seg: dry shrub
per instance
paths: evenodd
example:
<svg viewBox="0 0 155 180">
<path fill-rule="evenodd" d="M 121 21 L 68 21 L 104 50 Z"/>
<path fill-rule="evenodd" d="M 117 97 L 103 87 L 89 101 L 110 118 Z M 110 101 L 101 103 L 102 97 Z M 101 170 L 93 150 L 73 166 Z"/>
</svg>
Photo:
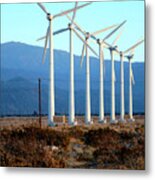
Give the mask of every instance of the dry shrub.
<svg viewBox="0 0 155 180">
<path fill-rule="evenodd" d="M 144 131 L 144 124 L 133 123 L 131 124 L 123 124 L 112 126 L 106 126 L 102 125 L 94 126 L 83 126 L 46 128 L 41 129 L 36 126 L 30 126 L 12 127 L 8 129 L 3 128 L 0 132 L 1 141 L 0 142 L 0 166 L 25 167 L 35 167 L 72 168 L 86 168 L 109 169 L 144 169 L 145 146 Z"/>
<path fill-rule="evenodd" d="M 64 165 L 63 161 L 65 149 L 69 142 L 68 136 L 65 135 L 67 134 L 60 133 L 52 129 L 40 129 L 35 127 L 31 128 L 23 127 L 22 128 L 18 128 L 10 131 L 9 130 L 5 131 L 1 131 L 1 144 L 0 148 L 1 166 L 19 166 L 40 167 L 63 167 Z M 52 149 L 53 145 L 54 146 L 58 147 L 58 153 L 54 152 Z M 58 154 L 56 154 L 59 153 L 59 157 L 58 159 Z M 46 148 L 44 147 L 49 147 L 51 148 Z"/>
<path fill-rule="evenodd" d="M 85 139 L 87 144 L 97 147 L 95 152 L 94 153 L 94 161 L 96 161 L 96 168 L 113 169 L 120 169 L 120 167 L 124 169 L 144 169 L 145 146 L 144 139 L 144 134 L 140 134 L 135 132 L 127 132 L 129 131 L 118 132 L 114 130 L 108 128 L 106 129 L 94 130 L 89 132 L 85 134 L 86 139 Z M 139 132 L 145 132 L 140 130 L 139 130 Z"/>
<path fill-rule="evenodd" d="M 101 129 L 101 128 L 93 130 L 89 130 L 89 131 L 85 133 L 84 138 L 85 143 L 88 145 L 95 146 L 95 147 L 111 145 L 111 144 L 115 144 L 119 139 L 119 135 L 115 130 L 111 129 L 108 126 L 107 128 Z"/>
</svg>

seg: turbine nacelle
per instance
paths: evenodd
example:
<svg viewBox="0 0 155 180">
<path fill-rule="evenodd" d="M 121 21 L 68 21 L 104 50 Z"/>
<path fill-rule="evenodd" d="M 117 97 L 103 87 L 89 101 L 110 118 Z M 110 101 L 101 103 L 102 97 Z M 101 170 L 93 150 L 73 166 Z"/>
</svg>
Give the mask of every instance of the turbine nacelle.
<svg viewBox="0 0 155 180">
<path fill-rule="evenodd" d="M 73 29 L 72 28 L 72 23 L 69 23 L 68 26 L 69 30 Z"/>
<path fill-rule="evenodd" d="M 129 61 L 135 56 L 133 55 L 127 55 L 129 56 L 125 56 Z"/>
<path fill-rule="evenodd" d="M 88 32 L 86 32 L 85 38 L 87 41 L 90 37 L 92 35 Z"/>
<path fill-rule="evenodd" d="M 101 39 L 97 39 L 97 42 L 100 46 L 102 44 L 102 40 Z"/>
<path fill-rule="evenodd" d="M 113 51 L 117 50 L 118 46 L 117 45 L 113 47 L 109 47 L 110 52 L 111 51 Z"/>
<path fill-rule="evenodd" d="M 120 52 L 120 56 L 122 57 L 123 56 L 123 52 L 121 50 Z"/>
<path fill-rule="evenodd" d="M 53 16 L 49 13 L 47 13 L 47 17 L 48 21 L 51 21 L 53 18 Z"/>
</svg>

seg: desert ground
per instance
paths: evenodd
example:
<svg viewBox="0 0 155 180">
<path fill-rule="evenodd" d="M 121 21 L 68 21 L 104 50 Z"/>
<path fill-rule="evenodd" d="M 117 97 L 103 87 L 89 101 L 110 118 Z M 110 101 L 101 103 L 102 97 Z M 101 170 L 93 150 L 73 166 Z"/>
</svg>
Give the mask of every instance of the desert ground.
<svg viewBox="0 0 155 180">
<path fill-rule="evenodd" d="M 88 126 L 84 124 L 84 117 L 75 117 L 79 125 L 73 126 L 67 125 L 67 117 L 55 116 L 56 127 L 47 127 L 47 117 L 42 117 L 42 127 L 39 126 L 39 121 L 37 117 L 10 117 L 0 118 L 0 166 L 17 167 L 40 167 L 63 168 L 76 168 L 99 169 L 128 169 L 145 170 L 145 133 L 144 116 L 135 116 L 135 122 L 120 123 L 111 125 L 109 122 L 109 117 L 106 117 L 107 121 L 107 124 L 101 124 L 97 123 L 98 117 L 93 117 L 94 124 Z M 127 115 L 125 119 L 128 119 Z"/>
</svg>

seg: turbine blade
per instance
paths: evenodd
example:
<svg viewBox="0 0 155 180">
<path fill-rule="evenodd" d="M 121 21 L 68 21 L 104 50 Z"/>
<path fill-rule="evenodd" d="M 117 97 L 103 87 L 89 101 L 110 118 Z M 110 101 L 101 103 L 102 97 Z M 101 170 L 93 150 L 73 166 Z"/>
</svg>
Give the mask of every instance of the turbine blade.
<svg viewBox="0 0 155 180">
<path fill-rule="evenodd" d="M 44 50 L 43 54 L 42 63 L 44 63 L 46 54 L 48 41 L 49 35 L 50 27 L 48 27 L 46 35 L 45 43 Z"/>
<path fill-rule="evenodd" d="M 107 78 L 105 76 L 106 72 L 105 63 L 103 61 L 104 65 L 104 70 L 103 68 L 104 72 L 104 80 Z"/>
<path fill-rule="evenodd" d="M 69 28 L 66 28 L 59 30 L 53 33 L 53 35 L 56 35 L 66 31 L 70 29 Z"/>
<path fill-rule="evenodd" d="M 75 21 L 71 23 L 74 24 L 77 30 L 78 29 L 85 37 L 86 33 L 83 29 L 82 31 L 82 29 Z M 66 14 L 66 16 L 71 22 L 72 20 L 70 16 Z"/>
<path fill-rule="evenodd" d="M 53 16 L 53 18 L 60 17 L 58 16 L 63 16 L 69 13 L 82 8 L 91 4 L 91 2 L 87 3 L 86 3 L 82 5 L 75 8 L 70 9 L 66 11 L 59 13 Z"/>
<path fill-rule="evenodd" d="M 96 40 L 98 39 L 93 39 L 89 38 L 89 41 L 95 44 L 96 44 Z"/>
<path fill-rule="evenodd" d="M 73 13 L 71 24 L 72 24 L 75 18 L 76 14 L 76 10 L 78 3 L 79 2 L 75 2 L 75 9 Z"/>
<path fill-rule="evenodd" d="M 122 26 L 126 23 L 126 20 L 124 21 L 118 26 L 110 33 L 102 40 L 105 41 L 107 39 L 113 34 Z"/>
<path fill-rule="evenodd" d="M 95 40 L 97 40 L 97 39 L 94 35 L 90 35 L 91 38 Z"/>
<path fill-rule="evenodd" d="M 116 49 L 113 53 L 120 56 L 120 51 L 119 51 Z"/>
<path fill-rule="evenodd" d="M 113 47 L 116 43 L 120 38 L 123 32 L 124 31 L 121 31 L 113 42 L 112 45 Z"/>
<path fill-rule="evenodd" d="M 116 77 L 115 70 L 115 66 L 114 69 L 114 75 L 113 73 L 114 77 L 114 82 L 116 82 Z"/>
<path fill-rule="evenodd" d="M 53 35 L 56 35 L 63 32 L 67 31 L 69 28 L 65 28 L 54 32 Z M 42 40 L 46 38 L 46 36 L 44 36 L 42 37 L 37 39 L 36 41 L 38 41 Z"/>
<path fill-rule="evenodd" d="M 97 35 L 110 29 L 117 26 L 118 25 L 113 25 L 105 28 L 92 33 L 90 34 L 93 35 Z"/>
<path fill-rule="evenodd" d="M 105 69 L 104 56 L 103 50 L 101 50 L 101 58 L 103 62 L 103 70 L 104 80 L 105 78 Z"/>
<path fill-rule="evenodd" d="M 133 69 L 131 67 L 131 73 L 132 83 L 135 84 L 134 74 L 133 73 Z"/>
<path fill-rule="evenodd" d="M 103 61 L 103 51 L 101 49 L 101 58 Z"/>
<path fill-rule="evenodd" d="M 83 44 L 82 53 L 80 64 L 81 68 L 82 68 L 83 61 L 85 52 L 86 46 L 87 45 Z"/>
<path fill-rule="evenodd" d="M 42 37 L 37 39 L 36 41 L 38 41 L 42 40 L 46 38 L 46 36 L 44 36 Z"/>
<path fill-rule="evenodd" d="M 138 42 L 132 46 L 128 49 L 123 52 L 126 53 L 132 50 L 133 49 L 134 49 L 142 43 L 144 42 L 144 39 L 142 39 L 142 40 Z"/>
<path fill-rule="evenodd" d="M 106 48 L 110 48 L 112 46 L 110 44 L 104 41 L 102 41 L 102 44 L 104 44 Z"/>
<path fill-rule="evenodd" d="M 41 3 L 37 3 L 40 8 L 47 14 L 48 14 L 48 13 L 46 9 Z"/>
<path fill-rule="evenodd" d="M 80 38 L 82 42 L 87 45 L 87 46 L 98 58 L 98 55 L 93 49 L 90 45 L 89 46 L 87 42 L 86 44 L 86 42 L 77 31 L 73 28 L 74 29 L 72 29 L 77 36 L 78 38 L 79 36 L 79 40 Z"/>
<path fill-rule="evenodd" d="M 134 54 L 135 49 L 132 49 L 130 52 L 130 56 Z"/>
</svg>

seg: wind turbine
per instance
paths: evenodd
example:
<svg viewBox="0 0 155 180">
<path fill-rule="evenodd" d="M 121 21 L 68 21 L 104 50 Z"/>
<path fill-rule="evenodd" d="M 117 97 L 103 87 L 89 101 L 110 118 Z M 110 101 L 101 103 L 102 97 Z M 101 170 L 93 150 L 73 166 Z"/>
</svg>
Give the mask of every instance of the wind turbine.
<svg viewBox="0 0 155 180">
<path fill-rule="evenodd" d="M 110 44 L 109 47 L 111 58 L 111 112 L 110 123 L 114 124 L 118 122 L 117 121 L 115 118 L 115 84 L 116 78 L 115 74 L 114 59 L 114 52 L 120 53 L 119 52 L 117 49 L 117 46 L 115 45 L 118 40 L 120 37 L 122 33 L 122 31 L 116 38 L 113 42 L 111 46 Z"/>
<path fill-rule="evenodd" d="M 140 40 L 142 41 L 139 41 L 128 49 L 122 53 L 122 58 L 126 53 L 130 52 L 130 54 L 125 57 L 128 59 L 129 63 L 129 120 L 130 122 L 134 122 L 135 121 L 133 117 L 133 101 L 132 86 L 132 82 L 133 84 L 135 83 L 134 76 L 132 68 L 132 64 L 131 62 L 134 56 L 134 52 L 135 48 L 136 48 L 141 44 L 145 41 L 144 40 Z"/>
<path fill-rule="evenodd" d="M 86 97 L 85 114 L 85 123 L 88 124 L 92 124 L 93 122 L 91 120 L 91 106 L 90 89 L 90 67 L 89 52 L 87 47 L 85 43 L 83 46 L 81 60 L 80 65 L 81 63 L 81 67 L 82 65 L 85 53 L 86 55 L 86 72 L 85 70 L 86 74 Z M 97 31 L 92 33 L 84 31 L 74 20 L 74 22 L 72 21 L 75 26 L 85 37 L 85 40 L 88 44 L 88 40 L 91 38 L 95 39 L 96 40 L 95 34 L 96 35 L 97 35 L 110 29 L 116 26 L 117 25 L 113 25 L 103 29 Z M 66 15 L 69 20 L 71 20 L 71 18 L 67 15 Z"/>
<path fill-rule="evenodd" d="M 75 103 L 74 88 L 74 61 L 73 46 L 73 27 L 72 25 L 74 24 L 75 14 L 75 12 L 72 17 L 72 20 L 70 17 L 71 23 L 68 24 L 68 28 L 70 32 L 70 79 L 69 94 L 69 115 L 68 122 L 70 125 L 77 124 L 77 122 L 75 122 Z M 84 43 L 86 46 L 87 48 L 87 41 L 84 42 Z M 76 2 L 75 7 L 76 9 L 77 4 Z M 94 51 L 93 53 L 95 54 Z"/>
<path fill-rule="evenodd" d="M 76 33 L 74 30 L 72 25 L 74 24 L 75 14 L 75 12 L 72 17 L 72 20 L 70 17 L 71 23 L 68 24 L 68 28 L 70 32 L 70 80 L 69 95 L 69 120 L 68 118 L 69 124 L 73 125 L 71 124 L 77 124 L 77 122 L 75 122 L 75 103 L 74 88 L 74 61 L 73 46 L 73 30 Z M 84 43 L 86 46 L 87 48 L 87 41 L 84 42 Z M 75 9 L 77 6 L 77 2 L 75 5 Z"/>
<path fill-rule="evenodd" d="M 69 104 L 69 124 L 74 124 L 74 66 L 73 51 L 72 34 L 72 30 L 77 36 L 77 37 L 81 39 L 84 44 L 85 44 L 86 48 L 88 48 L 98 57 L 97 53 L 93 50 L 94 49 L 90 47 L 86 39 L 85 41 L 78 32 L 74 29 L 72 25 L 69 24 L 70 34 L 70 97 L 69 101 L 70 99 Z"/>
<path fill-rule="evenodd" d="M 121 97 L 120 102 L 121 115 L 119 116 L 121 116 L 119 120 L 121 122 L 125 122 L 124 115 L 124 108 L 125 110 L 124 105 L 124 65 L 123 60 L 124 58 L 123 53 L 121 50 L 120 52 L 117 50 L 115 50 L 117 54 L 118 53 L 120 56 L 121 65 L 120 63 L 121 68 L 119 69 L 121 69 L 120 72 L 120 87 L 121 87 L 120 89 L 121 93 L 120 91 L 121 96 L 119 97 Z M 116 42 L 120 37 L 123 31 L 120 32 L 120 33 L 116 38 L 113 44 L 117 43 Z M 115 111 L 110 114 L 113 115 L 113 114 Z M 115 78 L 115 74 L 114 72 L 114 76 Z M 112 88 L 111 92 L 113 90 Z M 114 107 L 116 106 L 114 105 L 113 105 Z M 124 23 L 126 22 L 125 20 Z M 114 101 L 115 103 L 115 98 Z M 112 101 L 111 104 L 113 103 Z M 115 122 L 117 122 L 116 120 Z M 122 24 L 123 26 L 123 23 Z M 115 118 L 115 115 L 114 116 Z"/>
<path fill-rule="evenodd" d="M 97 39 L 97 43 L 99 46 L 99 55 L 100 59 L 99 57 L 100 63 L 100 89 L 99 96 L 100 94 L 99 98 L 100 96 L 99 101 L 100 101 L 99 104 L 99 123 L 106 123 L 106 119 L 104 117 L 104 71 L 103 73 L 104 69 L 104 50 L 103 52 L 104 47 L 109 48 L 110 46 L 109 44 L 104 41 L 109 38 L 111 36 L 122 26 L 127 22 L 125 21 L 124 21 L 111 32 L 102 40 L 101 39 Z"/>
<path fill-rule="evenodd" d="M 47 45 L 49 39 L 50 53 L 49 70 L 49 92 L 48 109 L 48 125 L 52 126 L 56 125 L 54 124 L 54 120 L 53 118 L 55 114 L 55 104 L 54 81 L 54 65 L 53 46 L 53 28 L 52 23 L 55 18 L 66 15 L 67 14 L 74 11 L 74 12 L 78 9 L 83 8 L 83 7 L 88 5 L 91 3 L 87 3 L 77 7 L 77 5 L 75 8 L 71 9 L 68 10 L 54 15 L 51 15 L 41 3 L 37 3 L 39 6 L 44 12 L 47 16 L 47 20 L 49 21 L 49 25 L 47 29 L 45 44 L 43 56 L 43 63 L 45 58 L 46 53 Z"/>
<path fill-rule="evenodd" d="M 68 26 L 70 33 L 70 44 L 69 42 L 70 46 L 70 79 L 69 94 L 69 114 L 68 123 L 71 125 L 78 123 L 76 122 L 75 121 L 75 102 L 74 87 L 74 60 L 73 47 L 74 49 L 73 44 L 73 38 L 72 23 L 73 22 L 75 17 L 75 13 L 73 13 L 72 20 L 72 21 Z M 75 7 L 76 9 L 77 4 L 76 2 Z"/>
</svg>

